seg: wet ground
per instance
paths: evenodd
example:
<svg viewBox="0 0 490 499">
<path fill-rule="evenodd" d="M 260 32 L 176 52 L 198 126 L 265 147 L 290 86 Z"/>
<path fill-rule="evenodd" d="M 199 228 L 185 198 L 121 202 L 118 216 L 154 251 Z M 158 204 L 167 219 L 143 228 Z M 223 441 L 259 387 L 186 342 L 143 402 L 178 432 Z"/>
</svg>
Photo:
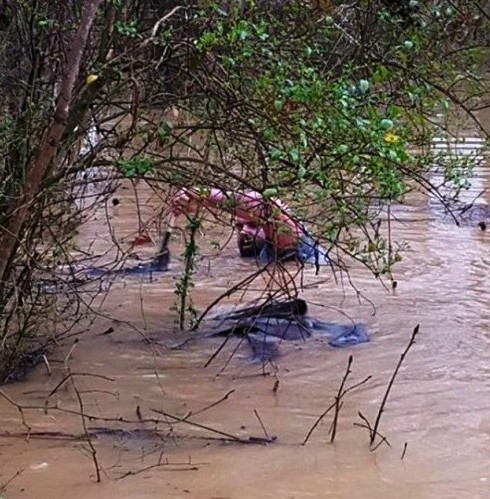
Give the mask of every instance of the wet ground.
<svg viewBox="0 0 490 499">
<path fill-rule="evenodd" d="M 316 317 L 344 322 L 344 314 L 368 326 L 372 342 L 347 349 L 334 349 L 320 338 L 281 344 L 281 357 L 272 365 L 251 364 L 249 348 L 232 339 L 206 368 L 222 339 L 199 340 L 173 350 L 180 337 L 174 330 L 175 312 L 169 311 L 175 301 L 174 286 L 182 267 L 179 238 L 172 243 L 172 271 L 149 281 L 130 277 L 118 280 L 101 306 L 107 316 L 97 319 L 89 332 L 75 347 L 69 360 L 64 358 L 67 350 L 50 355 L 51 377 L 42 364 L 25 382 L 4 386 L 3 391 L 16 402 L 34 407 L 24 411 L 25 427 L 18 409 L 1 399 L 0 484 L 12 478 L 4 498 L 153 498 L 158 497 L 215 499 L 268 498 L 373 498 L 387 497 L 432 499 L 489 498 L 490 482 L 490 313 L 489 306 L 490 234 L 473 225 L 458 227 L 435 215 L 422 198 L 396 210 L 395 238 L 410 240 L 410 250 L 396 269 L 397 290 L 386 289 L 359 268 L 353 271 L 354 282 L 364 297 L 360 300 L 348 282 L 335 282 L 329 270 L 315 277 L 313 268 L 305 272 L 302 297 L 311 302 Z M 193 295 L 196 308 L 202 309 L 256 266 L 239 258 L 232 242 L 218 256 L 211 246 L 204 248 Z M 421 330 L 401 369 L 379 427 L 390 443 L 370 451 L 368 430 L 361 427 L 360 412 L 373 423 L 392 372 L 418 323 Z M 305 445 L 301 445 L 318 416 L 333 402 L 351 354 L 354 358 L 347 387 L 372 375 L 370 380 L 346 396 L 340 413 L 335 443 L 328 442 L 332 415 L 327 415 Z M 136 229 L 130 189 L 120 195 L 120 204 L 109 209 L 117 236 L 127 242 Z M 101 248 L 108 240 L 107 229 L 102 218 L 89 224 L 83 237 L 96 239 Z M 101 483 L 96 483 L 94 465 L 81 417 L 65 411 L 79 412 L 81 400 L 85 414 L 94 416 L 84 421 L 101 470 Z M 487 187 L 490 177 L 485 167 L 480 167 L 469 197 Z M 237 300 L 254 297 L 265 282 L 258 280 L 245 296 L 223 301 L 224 309 Z M 69 380 L 58 387 L 68 368 L 74 373 L 75 387 Z M 149 216 L 155 199 L 150 200 L 141 216 Z M 142 256 L 152 255 L 150 247 L 140 250 Z M 58 409 L 44 411 L 45 401 Z M 484 194 L 479 201 L 490 203 L 489 194 Z M 188 418 L 185 423 L 171 418 Z"/>
</svg>

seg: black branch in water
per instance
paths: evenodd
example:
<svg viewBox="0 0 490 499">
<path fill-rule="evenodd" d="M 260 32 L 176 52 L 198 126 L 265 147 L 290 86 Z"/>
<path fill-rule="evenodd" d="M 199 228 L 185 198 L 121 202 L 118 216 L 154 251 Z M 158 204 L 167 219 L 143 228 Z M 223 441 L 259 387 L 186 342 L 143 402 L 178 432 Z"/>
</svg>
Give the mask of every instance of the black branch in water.
<svg viewBox="0 0 490 499">
<path fill-rule="evenodd" d="M 406 347 L 402 353 L 390 379 L 385 392 L 377 413 L 374 424 L 371 428 L 371 426 L 366 418 L 360 414 L 361 417 L 365 422 L 369 430 L 370 436 L 370 442 L 371 450 L 376 450 L 383 441 L 387 440 L 383 436 L 381 442 L 375 445 L 376 437 L 381 436 L 379 432 L 379 427 L 383 413 L 393 386 L 402 365 L 408 353 L 416 341 L 416 338 L 419 332 L 419 324 L 413 330 L 411 337 Z"/>
<path fill-rule="evenodd" d="M 353 360 L 352 356 L 349 356 L 347 367 L 336 395 L 334 401 L 317 419 L 308 432 L 302 443 L 302 446 L 306 444 L 317 427 L 330 412 L 331 410 L 335 409 L 334 418 L 330 429 L 331 437 L 331 443 L 333 443 L 335 439 L 337 428 L 339 414 L 343 403 L 342 400 L 347 394 L 367 383 L 372 377 L 371 375 L 356 383 L 347 388 L 344 388 L 347 379 L 351 372 L 351 367 Z"/>
</svg>

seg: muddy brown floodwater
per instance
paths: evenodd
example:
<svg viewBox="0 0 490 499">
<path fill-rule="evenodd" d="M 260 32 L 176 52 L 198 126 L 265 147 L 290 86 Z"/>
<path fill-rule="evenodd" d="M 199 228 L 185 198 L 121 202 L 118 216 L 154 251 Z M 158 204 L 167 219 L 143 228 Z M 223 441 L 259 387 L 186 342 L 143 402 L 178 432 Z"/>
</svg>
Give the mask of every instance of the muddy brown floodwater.
<svg viewBox="0 0 490 499">
<path fill-rule="evenodd" d="M 118 279 L 102 306 L 108 317 L 98 319 L 74 350 L 69 365 L 73 372 L 103 375 L 113 380 L 86 376 L 75 377 L 87 413 L 102 419 L 86 421 L 101 469 L 102 482 L 97 484 L 87 443 L 72 438 L 83 433 L 80 417 L 56 411 L 25 410 L 25 418 L 33 434 L 27 441 L 18 411 L 1 399 L 0 485 L 20 471 L 7 487 L 4 498 L 115 498 L 119 499 L 168 498 L 236 499 L 245 498 L 382 498 L 455 499 L 488 498 L 490 483 L 490 311 L 489 306 L 490 235 L 476 227 L 459 228 L 433 215 L 424 198 L 396 210 L 395 237 L 409 241 L 411 249 L 396 270 L 397 291 L 388 291 L 366 274 L 354 269 L 355 283 L 375 305 L 358 301 L 350 285 L 335 283 L 328 271 L 320 284 L 311 269 L 306 272 L 303 298 L 330 308 L 312 307 L 316 316 L 343 322 L 342 312 L 368 325 L 372 342 L 347 349 L 333 349 L 319 339 L 281 344 L 281 356 L 273 367 L 251 364 L 246 344 L 227 362 L 237 340 L 230 343 L 208 368 L 204 366 L 221 340 L 199 340 L 177 350 L 166 348 L 179 340 L 173 328 L 174 284 L 181 268 L 178 239 L 173 245 L 173 270 L 151 282 L 132 278 Z M 209 248 L 196 276 L 195 305 L 201 308 L 256 267 L 240 259 L 232 243 L 215 257 Z M 52 376 L 40 365 L 25 382 L 4 386 L 5 393 L 21 404 L 41 407 L 64 373 L 61 351 L 51 354 Z M 238 437 L 264 436 L 254 409 L 276 443 L 265 445 L 248 445 L 220 440 L 219 435 L 181 423 L 171 426 L 138 421 L 137 405 L 141 418 L 155 418 L 154 408 L 182 417 L 220 399 L 232 389 L 230 398 L 190 419 Z M 417 323 L 421 331 L 401 370 L 379 427 L 390 443 L 370 452 L 367 431 L 359 426 L 358 410 L 373 422 L 389 378 Z M 336 441 L 330 445 L 328 432 L 332 417 L 328 416 L 305 445 L 301 444 L 312 424 L 332 402 L 350 355 L 354 356 L 350 384 L 372 375 L 372 380 L 347 396 L 341 411 Z M 111 213 L 118 238 L 129 237 L 136 226 L 130 191 L 125 191 Z M 68 383 L 48 399 L 63 409 L 79 409 L 75 391 Z M 110 241 L 103 217 L 88 224 L 83 238 L 97 238 L 97 250 Z M 489 171 L 480 167 L 471 195 L 488 186 Z M 42 432 L 59 432 L 56 438 L 39 438 Z M 133 419 L 132 425 L 103 419 Z M 151 199 L 142 214 L 150 215 Z M 113 326 L 113 334 L 99 334 Z M 143 335 L 155 340 L 148 345 Z"/>
</svg>

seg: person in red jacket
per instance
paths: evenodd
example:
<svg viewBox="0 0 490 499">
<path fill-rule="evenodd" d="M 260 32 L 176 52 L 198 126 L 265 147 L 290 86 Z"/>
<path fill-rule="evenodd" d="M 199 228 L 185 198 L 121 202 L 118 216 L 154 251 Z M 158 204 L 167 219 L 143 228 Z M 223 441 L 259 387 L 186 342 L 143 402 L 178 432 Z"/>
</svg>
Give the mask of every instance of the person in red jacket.
<svg viewBox="0 0 490 499">
<path fill-rule="evenodd" d="M 172 201 L 172 210 L 175 217 L 184 214 L 195 214 L 202 205 L 210 211 L 221 210 L 234 214 L 237 233 L 237 242 L 241 257 L 257 257 L 262 261 L 298 259 L 303 262 L 313 263 L 320 265 L 330 263 L 325 251 L 310 237 L 302 224 L 293 218 L 287 205 L 279 199 L 266 198 L 256 191 L 230 192 L 214 188 L 212 189 L 181 189 L 174 197 Z"/>
</svg>

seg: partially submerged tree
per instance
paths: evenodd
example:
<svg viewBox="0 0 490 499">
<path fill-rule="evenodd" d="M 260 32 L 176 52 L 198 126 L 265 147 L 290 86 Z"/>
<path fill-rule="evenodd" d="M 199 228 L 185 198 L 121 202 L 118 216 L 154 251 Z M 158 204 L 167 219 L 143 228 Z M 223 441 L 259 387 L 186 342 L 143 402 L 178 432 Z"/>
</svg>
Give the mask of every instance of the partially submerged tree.
<svg viewBox="0 0 490 499">
<path fill-rule="evenodd" d="M 136 52 L 149 44 L 150 39 L 135 38 L 126 19 L 128 11 L 115 2 L 104 2 L 100 0 L 59 2 L 5 1 L 1 19 L 0 67 L 2 76 L 0 155 L 0 381 L 25 362 L 37 361 L 46 346 L 55 343 L 68 334 L 82 316 L 85 297 L 77 293 L 78 264 L 90 261 L 90 253 L 77 251 L 73 238 L 84 219 L 91 218 L 115 188 L 108 168 L 104 173 L 103 167 L 112 166 L 122 157 L 125 144 L 131 141 L 139 110 L 139 87 L 133 71 Z M 101 190 L 93 188 L 102 178 L 106 181 Z M 146 5 L 154 24 L 155 10 Z M 123 41 L 134 38 L 134 43 L 128 48 Z"/>
<path fill-rule="evenodd" d="M 4 84 L 10 86 L 10 92 L 5 93 L 2 105 L 4 112 L 2 145 L 2 181 L 0 225 L 0 319 L 2 329 L 0 355 L 0 376 L 13 370 L 20 363 L 25 352 L 37 351 L 39 347 L 36 341 L 31 344 L 35 315 L 42 315 L 42 309 L 53 302 L 35 280 L 37 269 L 51 266 L 56 259 L 54 246 L 43 242 L 53 227 L 43 225 L 43 219 L 49 210 L 49 204 L 55 200 L 56 194 L 50 193 L 43 184 L 55 166 L 66 127 L 85 48 L 95 15 L 101 0 L 90 0 L 82 7 L 77 30 L 59 32 L 59 39 L 46 36 L 43 21 L 50 21 L 36 16 L 36 3 L 25 10 L 34 24 L 24 24 L 25 19 L 15 9 L 15 5 L 8 5 L 3 20 L 8 29 L 4 32 L 3 49 L 5 77 Z M 12 45 L 8 35 L 15 31 L 20 34 L 16 40 L 30 42 L 25 47 Z M 19 62 L 15 57 L 15 49 L 21 50 L 27 56 Z M 46 103 L 42 98 L 49 98 L 54 104 Z"/>
<path fill-rule="evenodd" d="M 285 198 L 306 224 L 316 240 L 330 248 L 341 268 L 346 269 L 356 259 L 379 277 L 391 277 L 392 266 L 401 259 L 404 243 L 392 237 L 390 207 L 417 189 L 448 206 L 469 184 L 476 157 L 453 157 L 430 147 L 433 137 L 444 141 L 459 134 L 471 119 L 479 126 L 474 111 L 485 106 L 486 83 L 482 71 L 487 52 L 487 40 L 482 35 L 489 20 L 479 4 L 470 2 L 407 2 L 405 11 L 386 9 L 386 2 L 357 1 L 334 8 L 323 5 L 319 10 L 301 1 L 267 5 L 252 3 L 239 6 L 207 5 L 197 15 L 207 20 L 199 35 L 189 40 L 190 64 L 187 68 L 188 95 L 177 96 L 175 104 L 186 118 L 185 123 L 170 124 L 166 149 L 152 156 L 167 176 L 170 164 L 183 170 L 170 180 L 183 185 L 211 186 L 229 190 L 254 189 L 267 198 Z M 293 286 L 285 292 L 295 294 L 299 291 Z M 182 157 L 184 146 L 190 153 Z"/>
<path fill-rule="evenodd" d="M 346 267 L 352 258 L 360 261 L 378 276 L 388 275 L 400 255 L 387 230 L 377 222 L 384 209 L 413 189 L 421 189 L 443 199 L 465 187 L 473 163 L 438 157 L 427 146 L 433 136 L 459 132 L 459 121 L 447 129 L 447 122 L 474 117 L 473 110 L 481 107 L 486 85 L 480 73 L 486 52 L 487 7 L 475 1 L 405 2 L 404 9 L 390 9 L 391 2 L 360 0 L 352 2 L 243 2 L 238 5 L 144 1 L 39 2 L 7 0 L 1 15 L 0 58 L 3 115 L 0 128 L 0 275 L 0 380 L 45 337 L 46 304 L 73 304 L 74 296 L 46 295 L 43 283 L 61 278 L 60 268 L 76 269 L 71 239 L 79 223 L 94 211 L 118 185 L 113 182 L 125 177 L 145 179 L 164 191 L 189 185 L 212 186 L 227 189 L 255 189 L 267 197 L 284 197 L 305 221 L 315 238 L 332 248 Z M 75 200 L 88 196 L 88 167 L 95 167 L 102 187 L 83 213 Z M 428 174 L 436 169 L 442 172 L 441 183 L 453 185 L 451 193 L 430 182 Z M 86 13 L 100 4 L 96 17 L 88 23 Z M 436 123 L 436 112 L 444 117 Z M 97 140 L 86 140 L 89 133 Z"/>
</svg>

